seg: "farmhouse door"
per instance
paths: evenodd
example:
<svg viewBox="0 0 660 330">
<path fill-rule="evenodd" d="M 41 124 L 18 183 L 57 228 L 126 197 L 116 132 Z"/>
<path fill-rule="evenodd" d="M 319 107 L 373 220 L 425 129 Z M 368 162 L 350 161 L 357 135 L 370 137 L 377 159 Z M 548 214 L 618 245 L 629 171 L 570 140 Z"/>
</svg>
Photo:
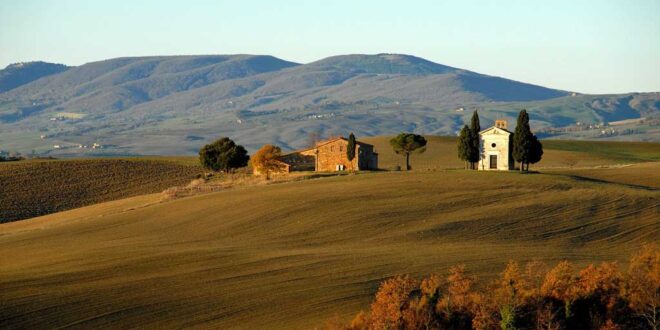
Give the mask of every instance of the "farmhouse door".
<svg viewBox="0 0 660 330">
<path fill-rule="evenodd" d="M 490 155 L 490 164 L 489 168 L 492 169 L 497 169 L 497 155 Z"/>
</svg>

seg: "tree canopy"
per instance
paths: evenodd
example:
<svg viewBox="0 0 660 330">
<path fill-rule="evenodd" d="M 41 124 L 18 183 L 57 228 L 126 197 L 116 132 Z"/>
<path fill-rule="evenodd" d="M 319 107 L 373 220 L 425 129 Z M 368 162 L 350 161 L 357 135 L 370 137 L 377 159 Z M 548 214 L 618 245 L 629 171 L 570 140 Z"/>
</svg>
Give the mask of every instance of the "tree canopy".
<svg viewBox="0 0 660 330">
<path fill-rule="evenodd" d="M 515 161 L 520 163 L 520 171 L 528 170 L 530 163 L 536 163 L 540 161 L 543 154 L 543 150 L 541 142 L 538 139 L 531 131 L 529 123 L 529 116 L 526 110 L 522 109 L 519 114 L 515 131 L 513 136 L 512 155 Z"/>
<path fill-rule="evenodd" d="M 227 137 L 223 137 L 212 143 L 206 145 L 200 149 L 199 154 L 201 163 L 204 168 L 216 171 L 222 171 L 229 172 L 230 170 L 246 166 L 248 162 L 249 158 L 246 150 L 243 146 L 235 144 L 234 141 Z"/>
<path fill-rule="evenodd" d="M 472 116 L 471 121 L 470 128 L 473 132 L 478 134 L 481 130 L 480 121 L 479 116 L 477 110 L 475 110 Z"/>
<path fill-rule="evenodd" d="M 497 278 L 485 283 L 469 273 L 464 265 L 452 266 L 446 275 L 432 274 L 420 281 L 408 275 L 401 275 L 382 281 L 367 312 L 359 312 L 348 327 L 340 323 L 331 329 L 351 329 L 355 330 L 378 329 L 596 329 L 604 330 L 627 329 L 660 329 L 660 316 L 658 312 L 660 283 L 660 252 L 655 245 L 646 245 L 630 259 L 628 272 L 621 271 L 616 262 L 604 262 L 599 265 L 592 264 L 580 269 L 566 261 L 562 261 L 552 268 L 540 261 L 531 261 L 523 265 L 511 260 Z"/>
<path fill-rule="evenodd" d="M 270 179 L 270 172 L 276 171 L 280 169 L 281 163 L 278 159 L 281 155 L 281 148 L 277 146 L 271 144 L 267 144 L 261 147 L 252 157 L 251 162 L 252 166 L 262 173 L 266 175 L 266 179 Z"/>
<path fill-rule="evenodd" d="M 521 171 L 524 170 L 524 166 L 529 160 L 530 152 L 531 154 L 532 135 L 529 124 L 529 116 L 526 110 L 522 109 L 519 114 L 517 120 L 516 128 L 513 136 L 512 155 L 515 161 L 521 163 L 520 167 Z"/>
<path fill-rule="evenodd" d="M 466 125 L 461 129 L 457 143 L 458 155 L 459 159 L 460 159 L 467 163 L 471 160 L 470 154 L 472 146 L 471 145 L 471 133 L 469 127 Z"/>
<path fill-rule="evenodd" d="M 355 158 L 356 150 L 356 140 L 355 136 L 352 132 L 349 136 L 348 140 L 348 144 L 346 152 L 347 154 L 347 158 L 350 162 L 351 161 Z"/>
<path fill-rule="evenodd" d="M 476 165 L 480 159 L 480 138 L 479 133 L 481 130 L 479 117 L 477 111 L 475 110 L 472 116 L 471 121 L 469 132 L 469 148 L 467 156 L 469 161 L 471 165 L 471 169 L 476 169 Z"/>
<path fill-rule="evenodd" d="M 458 143 L 458 158 L 470 164 L 469 165 L 470 170 L 475 168 L 480 159 L 480 138 L 479 133 L 481 130 L 479 117 L 476 109 L 471 118 L 470 126 L 465 125 L 460 132 Z"/>
<path fill-rule="evenodd" d="M 409 160 L 411 153 L 423 153 L 426 149 L 427 140 L 423 136 L 415 134 L 409 133 L 401 133 L 390 140 L 390 144 L 393 148 L 396 154 L 404 155 L 406 160 L 406 171 L 411 169 Z"/>
<path fill-rule="evenodd" d="M 543 148 L 542 144 L 535 135 L 532 135 L 531 147 L 530 151 L 529 160 L 528 158 L 529 163 L 527 164 L 534 164 L 540 161 L 542 157 L 543 153 Z"/>
</svg>

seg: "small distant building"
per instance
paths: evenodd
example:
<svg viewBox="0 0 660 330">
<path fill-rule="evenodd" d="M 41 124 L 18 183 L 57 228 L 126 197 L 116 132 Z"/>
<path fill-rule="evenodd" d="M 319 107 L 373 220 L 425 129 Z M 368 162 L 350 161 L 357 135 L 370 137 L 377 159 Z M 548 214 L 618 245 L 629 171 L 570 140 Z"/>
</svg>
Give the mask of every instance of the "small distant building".
<svg viewBox="0 0 660 330">
<path fill-rule="evenodd" d="M 336 138 L 316 143 L 314 147 L 295 151 L 283 155 L 278 159 L 282 164 L 280 172 L 305 171 L 330 172 L 349 170 L 374 170 L 378 168 L 378 154 L 376 153 L 373 145 L 358 141 L 356 141 L 356 149 L 355 158 L 350 162 L 347 157 L 348 139 L 341 137 Z M 260 174 L 255 169 L 254 174 Z"/>
<path fill-rule="evenodd" d="M 507 124 L 506 120 L 496 120 L 495 125 L 479 132 L 480 146 L 480 159 L 478 165 L 478 170 L 514 170 L 514 160 L 512 156 L 511 151 L 513 133 L 507 130 Z"/>
</svg>

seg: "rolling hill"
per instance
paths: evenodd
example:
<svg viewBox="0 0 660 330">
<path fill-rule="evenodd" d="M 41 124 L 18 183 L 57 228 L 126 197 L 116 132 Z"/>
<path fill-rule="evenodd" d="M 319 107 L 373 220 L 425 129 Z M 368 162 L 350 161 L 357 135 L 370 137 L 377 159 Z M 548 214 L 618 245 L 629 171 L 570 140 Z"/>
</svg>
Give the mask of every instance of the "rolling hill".
<svg viewBox="0 0 660 330">
<path fill-rule="evenodd" d="M 562 127 L 576 123 L 598 123 L 644 117 L 656 118 L 660 107 L 660 93 L 608 95 L 585 95 L 537 86 L 442 65 L 409 55 L 378 54 L 336 56 L 305 64 L 297 64 L 269 56 L 235 55 L 120 58 L 90 63 L 39 79 L 0 94 L 0 137 L 3 149 L 59 155 L 193 154 L 203 144 L 219 136 L 231 136 L 252 150 L 265 143 L 275 143 L 288 150 L 304 146 L 310 133 L 325 135 L 347 134 L 352 131 L 361 136 L 389 135 L 402 131 L 439 135 L 454 135 L 474 109 L 479 109 L 484 124 L 497 118 L 509 119 L 512 123 L 521 107 L 529 109 L 534 129 Z M 657 141 L 657 128 L 647 125 L 639 129 L 622 132 L 610 138 Z M 94 143 L 104 144 L 104 150 L 79 150 L 72 147 Z"/>
<path fill-rule="evenodd" d="M 0 163 L 0 223 L 24 219 L 107 201 L 151 193 L 157 193 L 172 186 L 186 184 L 198 174 L 203 172 L 196 159 L 164 158 L 147 158 L 52 160 L 37 160 Z"/>
<path fill-rule="evenodd" d="M 0 70 L 0 93 L 2 93 L 47 76 L 63 72 L 69 69 L 69 67 L 64 65 L 38 61 L 36 62 L 15 63 L 8 66 L 4 69 Z"/>
<path fill-rule="evenodd" d="M 659 200 L 657 180 L 658 162 L 576 173 L 568 169 L 531 175 L 453 170 L 398 172 L 378 172 L 236 189 L 159 203 L 159 195 L 147 195 L 95 205 L 29 220 L 0 224 L 0 302 L 0 322 L 4 328 L 77 328 L 167 327 L 309 329 L 336 315 L 345 320 L 358 310 L 367 308 L 381 280 L 402 273 L 419 277 L 432 273 L 445 273 L 449 267 L 462 263 L 483 280 L 494 278 L 508 260 L 556 262 L 565 258 L 580 266 L 601 261 L 623 262 L 643 243 L 660 240 Z M 629 184 L 631 178 L 646 185 Z M 590 181 L 580 174 L 593 175 Z"/>
<path fill-rule="evenodd" d="M 185 186 L 198 174 L 203 172 L 197 157 L 127 157 L 122 158 L 67 159 L 61 160 L 41 160 L 0 163 L 0 218 L 0 223 L 29 218 L 138 195 L 161 192 L 173 186 Z M 533 170 L 579 171 L 574 176 L 595 179 L 601 178 L 588 174 L 596 167 L 612 167 L 627 166 L 631 164 L 660 161 L 660 144 L 652 143 L 545 140 L 544 145 L 545 153 L 541 162 L 532 166 Z M 456 139 L 452 137 L 427 136 L 428 144 L 426 153 L 413 155 L 411 162 L 413 169 L 421 171 L 459 169 L 465 165 L 456 157 Z M 390 170 L 403 165 L 403 157 L 394 153 L 388 142 L 391 137 L 369 137 L 361 140 L 374 145 L 379 154 L 379 165 L 381 169 Z M 621 174 L 615 176 L 619 182 L 637 185 L 650 185 L 659 188 L 641 178 L 636 181 L 636 175 L 625 181 Z"/>
</svg>

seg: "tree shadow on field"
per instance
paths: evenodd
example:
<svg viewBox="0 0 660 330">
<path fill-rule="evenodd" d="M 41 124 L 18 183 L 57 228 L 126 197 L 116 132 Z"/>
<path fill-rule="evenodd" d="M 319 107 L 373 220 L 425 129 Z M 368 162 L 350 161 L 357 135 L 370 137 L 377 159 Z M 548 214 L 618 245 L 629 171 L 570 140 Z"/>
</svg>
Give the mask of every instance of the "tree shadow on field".
<svg viewBox="0 0 660 330">
<path fill-rule="evenodd" d="M 610 181 L 594 178 L 587 177 L 573 174 L 560 174 L 548 173 L 548 175 L 559 176 L 570 178 L 577 181 L 583 182 L 587 182 L 599 184 L 607 184 L 625 187 L 634 189 L 638 189 L 650 191 L 657 191 L 657 188 L 641 185 L 623 183 L 619 182 Z"/>
</svg>

